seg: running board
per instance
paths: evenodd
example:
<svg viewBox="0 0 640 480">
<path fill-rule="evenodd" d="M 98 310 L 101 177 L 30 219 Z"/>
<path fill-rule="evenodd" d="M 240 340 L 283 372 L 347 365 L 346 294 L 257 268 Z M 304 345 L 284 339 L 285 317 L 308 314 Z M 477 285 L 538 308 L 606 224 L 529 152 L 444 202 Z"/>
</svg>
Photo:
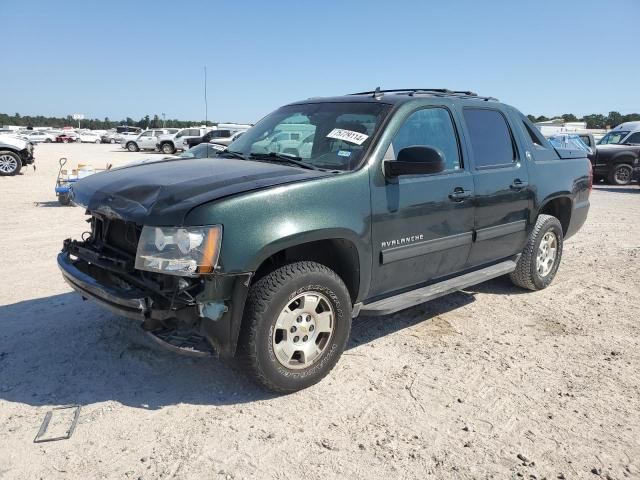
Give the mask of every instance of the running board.
<svg viewBox="0 0 640 480">
<path fill-rule="evenodd" d="M 508 260 L 497 264 L 431 285 L 377 301 L 369 304 L 362 305 L 359 314 L 362 315 L 375 316 L 388 315 L 457 291 L 464 288 L 513 272 L 516 267 L 516 262 L 512 260 Z"/>
</svg>

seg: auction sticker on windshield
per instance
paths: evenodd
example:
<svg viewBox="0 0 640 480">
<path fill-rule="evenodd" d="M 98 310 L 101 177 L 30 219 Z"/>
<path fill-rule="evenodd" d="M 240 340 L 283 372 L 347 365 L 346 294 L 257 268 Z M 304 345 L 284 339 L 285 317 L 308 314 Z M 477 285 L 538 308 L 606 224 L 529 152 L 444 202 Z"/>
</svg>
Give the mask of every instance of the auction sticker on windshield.
<svg viewBox="0 0 640 480">
<path fill-rule="evenodd" d="M 341 140 L 359 145 L 360 145 L 366 141 L 369 135 L 349 130 L 334 128 L 327 136 L 327 138 L 331 138 Z"/>
</svg>

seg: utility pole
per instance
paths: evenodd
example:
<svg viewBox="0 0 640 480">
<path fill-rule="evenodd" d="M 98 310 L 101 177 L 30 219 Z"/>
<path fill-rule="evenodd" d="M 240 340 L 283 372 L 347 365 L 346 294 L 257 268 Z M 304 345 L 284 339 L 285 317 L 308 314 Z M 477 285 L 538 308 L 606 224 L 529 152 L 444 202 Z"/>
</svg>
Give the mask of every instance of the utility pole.
<svg viewBox="0 0 640 480">
<path fill-rule="evenodd" d="M 207 69 L 205 64 L 204 69 L 204 93 L 205 113 L 205 125 L 209 124 L 208 123 L 208 113 L 207 92 Z"/>
<path fill-rule="evenodd" d="M 166 115 L 164 112 L 161 114 L 163 118 L 163 128 L 165 128 L 166 124 Z"/>
</svg>

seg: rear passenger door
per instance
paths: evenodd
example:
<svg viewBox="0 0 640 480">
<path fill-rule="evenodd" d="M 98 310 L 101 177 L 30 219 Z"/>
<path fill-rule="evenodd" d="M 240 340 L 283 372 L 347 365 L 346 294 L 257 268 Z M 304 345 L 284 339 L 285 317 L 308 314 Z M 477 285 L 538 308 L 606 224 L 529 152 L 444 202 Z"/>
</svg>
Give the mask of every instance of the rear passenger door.
<svg viewBox="0 0 640 480">
<path fill-rule="evenodd" d="M 373 170 L 371 178 L 373 263 L 370 297 L 387 294 L 400 289 L 415 286 L 464 269 L 472 243 L 474 216 L 472 175 L 463 162 L 457 130 L 450 110 L 444 106 L 427 106 L 409 113 L 392 140 L 384 160 L 393 162 L 401 148 L 412 146 L 427 146 L 438 149 L 444 157 L 446 168 L 444 172 L 433 174 L 402 175 L 396 178 L 386 178 L 381 168 Z"/>
<path fill-rule="evenodd" d="M 462 112 L 473 165 L 473 180 L 475 191 L 475 238 L 468 261 L 468 266 L 477 266 L 499 260 L 522 251 L 526 242 L 533 199 L 526 162 L 520 155 L 513 131 L 505 113 L 498 109 L 467 107 Z"/>
</svg>

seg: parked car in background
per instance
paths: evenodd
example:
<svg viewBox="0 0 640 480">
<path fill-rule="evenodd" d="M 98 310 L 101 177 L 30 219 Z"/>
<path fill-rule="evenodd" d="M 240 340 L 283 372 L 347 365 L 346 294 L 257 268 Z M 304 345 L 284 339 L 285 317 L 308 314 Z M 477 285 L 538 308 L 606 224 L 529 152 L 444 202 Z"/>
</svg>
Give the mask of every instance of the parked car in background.
<svg viewBox="0 0 640 480">
<path fill-rule="evenodd" d="M 551 144 L 556 148 L 560 148 L 578 150 L 584 151 L 593 164 L 593 158 L 595 155 L 595 151 L 585 143 L 581 135 L 573 133 L 562 133 L 551 135 L 547 137 Z"/>
<path fill-rule="evenodd" d="M 226 129 L 220 129 L 216 130 L 211 130 L 201 137 L 190 138 L 186 140 L 187 148 L 191 148 L 201 143 L 214 143 L 220 145 L 228 145 L 241 135 L 247 130 L 243 130 L 239 131 Z"/>
<path fill-rule="evenodd" d="M 116 141 L 112 143 L 117 143 L 122 144 L 123 141 L 136 138 L 139 136 L 139 132 L 121 132 L 123 133 L 118 133 L 112 138 Z"/>
<path fill-rule="evenodd" d="M 88 131 L 83 132 L 77 133 L 78 136 L 76 141 L 82 142 L 85 143 L 97 143 L 97 144 L 101 143 L 101 136 L 100 134 Z"/>
<path fill-rule="evenodd" d="M 33 131 L 25 135 L 29 142 L 36 143 L 50 143 L 55 142 L 56 136 L 50 132 L 44 131 Z"/>
<path fill-rule="evenodd" d="M 34 163 L 34 157 L 33 153 L 34 149 L 33 144 L 28 141 L 9 135 L 0 134 L 0 176 L 12 176 L 18 174 L 23 166 L 29 165 Z"/>
<path fill-rule="evenodd" d="M 596 181 L 605 180 L 610 183 L 618 185 L 628 185 L 633 179 L 634 162 L 640 155 L 640 122 L 626 122 L 609 131 L 597 144 L 595 157 L 593 160 L 594 176 Z"/>
<path fill-rule="evenodd" d="M 179 150 L 184 150 L 188 148 L 187 141 L 188 139 L 200 137 L 204 136 L 211 128 L 199 127 L 191 127 L 179 130 L 177 133 L 163 135 L 159 137 L 156 147 L 165 154 L 173 154 Z"/>
<path fill-rule="evenodd" d="M 101 135 L 101 143 L 106 143 L 115 144 L 116 142 L 115 137 L 118 133 L 115 131 L 110 131 Z"/>
<path fill-rule="evenodd" d="M 607 133 L 598 143 L 598 145 L 607 145 L 611 144 L 624 145 L 640 145 L 640 121 L 635 121 L 633 122 L 626 122 L 619 125 Z"/>
<path fill-rule="evenodd" d="M 143 132 L 134 138 L 123 137 L 120 143 L 122 147 L 132 152 L 136 152 L 140 150 L 155 150 L 160 136 L 172 133 L 167 129 L 151 129 Z"/>
<path fill-rule="evenodd" d="M 56 137 L 55 141 L 58 143 L 67 143 L 74 142 L 78 141 L 78 137 L 77 134 L 71 132 L 67 132 L 61 134 Z"/>
</svg>

